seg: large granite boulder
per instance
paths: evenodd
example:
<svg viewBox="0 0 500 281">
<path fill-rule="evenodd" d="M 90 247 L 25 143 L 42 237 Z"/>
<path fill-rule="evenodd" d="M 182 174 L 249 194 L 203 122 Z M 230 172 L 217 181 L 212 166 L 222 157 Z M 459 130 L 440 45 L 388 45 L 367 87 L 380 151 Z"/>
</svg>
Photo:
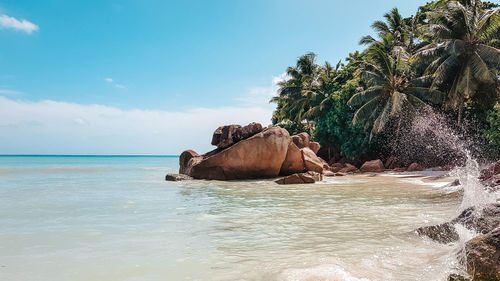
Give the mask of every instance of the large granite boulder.
<svg viewBox="0 0 500 281">
<path fill-rule="evenodd" d="M 276 181 L 276 183 L 281 184 L 307 184 L 314 183 L 323 179 L 322 174 L 310 171 L 309 172 L 303 173 L 292 174 L 292 175 L 285 177 Z"/>
<path fill-rule="evenodd" d="M 473 280 L 500 280 L 500 228 L 497 228 L 489 233 L 474 238 L 467 242 L 465 247 L 466 255 L 467 273 L 473 277 Z"/>
<path fill-rule="evenodd" d="M 457 241 L 459 237 L 454 225 L 459 224 L 470 230 L 472 230 L 478 233 L 485 234 L 500 226 L 500 203 L 496 203 L 494 204 L 490 204 L 481 209 L 477 209 L 476 207 L 471 207 L 465 210 L 456 218 L 449 222 L 437 225 L 421 227 L 416 230 L 417 234 L 428 237 L 440 243 L 448 243 Z"/>
<path fill-rule="evenodd" d="M 230 125 L 222 126 L 218 128 L 214 131 L 211 144 L 216 146 L 220 149 L 224 149 L 231 146 L 240 141 L 248 138 L 262 131 L 263 129 L 261 124 L 257 123 L 251 123 L 248 125 L 243 127 L 239 125 Z"/>
<path fill-rule="evenodd" d="M 227 148 L 215 154 L 208 157 L 193 157 L 188 162 L 186 167 L 182 165 L 186 162 L 180 161 L 180 171 L 184 171 L 188 175 L 196 179 L 221 180 L 246 179 L 275 177 L 279 175 L 282 165 L 285 160 L 291 139 L 289 134 L 286 130 L 279 127 L 272 127 L 252 136 L 248 139 L 242 140 Z"/>
<path fill-rule="evenodd" d="M 306 171 L 306 168 L 303 159 L 302 151 L 292 142 L 290 142 L 285 160 L 282 165 L 280 173 L 282 175 L 289 175 Z"/>
<path fill-rule="evenodd" d="M 375 172 L 373 173 L 383 172 L 385 169 L 384 165 L 381 160 L 371 160 L 373 161 L 368 161 L 363 164 L 360 169 L 361 172 Z"/>
</svg>

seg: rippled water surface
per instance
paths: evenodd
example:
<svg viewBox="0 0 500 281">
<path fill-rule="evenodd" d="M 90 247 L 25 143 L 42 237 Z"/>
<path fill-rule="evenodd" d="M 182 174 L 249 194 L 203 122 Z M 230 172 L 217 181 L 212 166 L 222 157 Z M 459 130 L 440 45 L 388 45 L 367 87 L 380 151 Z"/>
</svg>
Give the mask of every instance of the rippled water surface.
<svg viewBox="0 0 500 281">
<path fill-rule="evenodd" d="M 314 185 L 279 186 L 271 181 L 218 182 L 194 181 L 175 183 L 163 181 L 165 174 L 177 171 L 177 157 L 7 157 L 0 158 L 0 280 L 282 280 L 444 280 L 454 263 L 453 245 L 440 245 L 415 235 L 412 231 L 420 226 L 443 222 L 457 215 L 461 197 L 443 187 L 448 180 L 388 175 L 369 176 L 365 175 L 331 178 Z"/>
</svg>

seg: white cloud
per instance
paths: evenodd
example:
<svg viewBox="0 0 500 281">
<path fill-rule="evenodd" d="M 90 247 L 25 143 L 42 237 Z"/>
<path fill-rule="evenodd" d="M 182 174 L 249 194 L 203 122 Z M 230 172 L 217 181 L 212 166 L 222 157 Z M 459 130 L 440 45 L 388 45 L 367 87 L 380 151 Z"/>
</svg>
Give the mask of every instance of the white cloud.
<svg viewBox="0 0 500 281">
<path fill-rule="evenodd" d="M 24 19 L 20 20 L 17 19 L 13 17 L 9 17 L 8 15 L 2 14 L 4 15 L 0 15 L 0 28 L 8 28 L 26 32 L 26 33 L 30 34 L 35 31 L 39 31 L 39 27 L 37 25 L 30 22 Z"/>
<path fill-rule="evenodd" d="M 114 85 L 115 88 L 121 89 L 125 89 L 128 88 L 124 85 L 116 83 L 112 78 L 105 78 L 104 80 Z"/>
<path fill-rule="evenodd" d="M 254 121 L 259 122 L 266 126 L 270 124 L 272 108 L 260 106 L 244 106 L 213 108 L 198 108 L 182 112 L 139 110 L 140 109 L 127 110 L 101 105 L 83 105 L 71 103 L 51 101 L 29 102 L 15 100 L 0 96 L 0 146 L 0 153 L 56 154 L 178 154 L 187 149 L 193 149 L 199 152 L 205 152 L 214 148 L 210 143 L 213 131 L 219 126 L 225 124 L 247 124 Z"/>
<path fill-rule="evenodd" d="M 256 87 L 249 90 L 246 94 L 241 97 L 237 98 L 236 100 L 242 103 L 247 106 L 261 106 L 270 109 L 275 109 L 276 105 L 270 103 L 271 98 L 277 95 L 278 88 L 277 84 L 281 81 L 287 79 L 286 72 L 277 76 L 274 76 L 271 81 L 271 85 L 267 87 Z"/>
</svg>

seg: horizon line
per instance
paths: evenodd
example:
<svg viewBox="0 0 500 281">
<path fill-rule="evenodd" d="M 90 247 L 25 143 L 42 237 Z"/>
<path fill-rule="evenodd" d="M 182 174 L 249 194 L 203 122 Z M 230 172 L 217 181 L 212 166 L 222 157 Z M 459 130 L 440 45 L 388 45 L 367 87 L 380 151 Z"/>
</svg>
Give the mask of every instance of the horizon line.
<svg viewBox="0 0 500 281">
<path fill-rule="evenodd" d="M 0 154 L 0 157 L 5 156 L 105 156 L 103 157 L 109 156 L 107 157 L 114 156 L 123 156 L 138 157 L 142 157 L 146 156 L 151 157 L 178 157 L 181 155 L 172 155 L 152 154 Z"/>
</svg>

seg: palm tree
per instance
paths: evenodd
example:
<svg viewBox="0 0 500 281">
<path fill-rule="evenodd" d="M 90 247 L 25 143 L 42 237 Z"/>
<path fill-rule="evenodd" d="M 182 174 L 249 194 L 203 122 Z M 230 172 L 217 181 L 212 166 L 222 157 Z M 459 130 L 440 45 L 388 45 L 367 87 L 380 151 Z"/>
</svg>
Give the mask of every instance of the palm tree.
<svg viewBox="0 0 500 281">
<path fill-rule="evenodd" d="M 361 121 L 371 128 L 370 140 L 376 134 L 382 132 L 389 121 L 394 119 L 398 121 L 398 133 L 403 118 L 413 112 L 426 105 L 424 101 L 439 105 L 443 98 L 443 94 L 437 90 L 432 90 L 426 86 L 427 82 L 427 77 L 412 79 L 412 75 L 409 62 L 410 56 L 403 47 L 395 47 L 391 52 L 387 52 L 388 46 L 392 46 L 392 35 L 388 34 L 383 37 L 383 41 L 374 43 L 367 51 L 368 59 L 361 62 L 358 71 L 361 79 L 366 81 L 368 85 L 366 89 L 352 96 L 348 103 L 352 107 L 357 108 L 352 121 L 355 124 Z"/>
<path fill-rule="evenodd" d="M 426 27 L 428 34 L 433 42 L 419 50 L 416 54 L 422 58 L 433 57 L 432 61 L 426 69 L 426 73 L 432 75 L 433 81 L 433 88 L 447 89 L 448 93 L 444 109 L 458 111 L 457 117 L 459 126 L 462 121 L 462 115 L 466 102 L 470 101 L 486 107 L 492 107 L 498 96 L 498 81 L 497 73 L 500 67 L 500 50 L 492 46 L 498 41 L 498 37 L 500 25 L 499 9 L 484 9 L 484 4 L 479 0 L 463 0 L 461 1 L 447 1 L 446 8 L 430 14 L 432 19 Z"/>
<path fill-rule="evenodd" d="M 278 108 L 274 115 L 278 122 L 283 121 L 290 121 L 299 127 L 302 127 L 302 122 L 309 117 L 311 109 L 315 103 L 320 103 L 322 99 L 318 94 L 319 92 L 315 90 L 319 87 L 318 74 L 321 68 L 315 62 L 317 56 L 313 53 L 308 53 L 298 59 L 295 67 L 289 67 L 286 72 L 288 79 L 278 83 L 279 88 L 278 92 L 278 96 L 272 98 L 270 101 L 278 103 Z"/>
<path fill-rule="evenodd" d="M 375 21 L 371 26 L 375 31 L 380 39 L 384 38 L 387 34 L 391 34 L 393 39 L 393 43 L 398 46 L 403 46 L 408 47 L 412 42 L 409 30 L 411 29 L 407 24 L 407 20 L 402 17 L 397 8 L 393 8 L 389 13 L 384 14 L 385 21 Z M 361 38 L 360 44 L 365 45 L 371 46 L 377 42 L 377 40 L 369 35 Z"/>
</svg>

